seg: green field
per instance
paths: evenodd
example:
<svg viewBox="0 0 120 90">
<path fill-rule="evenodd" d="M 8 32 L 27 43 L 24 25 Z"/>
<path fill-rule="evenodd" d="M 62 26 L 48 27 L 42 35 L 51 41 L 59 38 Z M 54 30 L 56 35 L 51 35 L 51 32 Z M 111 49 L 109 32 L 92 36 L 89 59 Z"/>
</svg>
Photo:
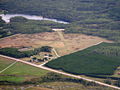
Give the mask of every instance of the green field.
<svg viewBox="0 0 120 90">
<path fill-rule="evenodd" d="M 41 68 L 38 68 L 25 64 L 18 62 L 16 64 L 11 67 L 0 74 L 0 81 L 6 81 L 21 82 L 26 81 L 26 80 L 34 78 L 43 76 L 47 74 L 48 72 L 48 71 L 40 69 Z M 0 57 L 0 70 L 2 70 L 12 63 L 14 62 L 14 61 L 3 58 Z"/>
<path fill-rule="evenodd" d="M 56 69 L 65 71 L 70 73 L 82 75 L 112 75 L 116 69 L 120 64 L 120 52 L 119 54 L 120 50 L 120 44 L 113 44 L 104 43 L 97 45 L 86 49 L 82 51 L 79 51 L 75 53 L 61 57 L 57 59 L 47 63 L 46 66 Z"/>
<path fill-rule="evenodd" d="M 7 59 L 0 57 L 0 71 L 7 67 L 9 65 L 13 63 L 15 61 L 8 59 Z"/>
</svg>

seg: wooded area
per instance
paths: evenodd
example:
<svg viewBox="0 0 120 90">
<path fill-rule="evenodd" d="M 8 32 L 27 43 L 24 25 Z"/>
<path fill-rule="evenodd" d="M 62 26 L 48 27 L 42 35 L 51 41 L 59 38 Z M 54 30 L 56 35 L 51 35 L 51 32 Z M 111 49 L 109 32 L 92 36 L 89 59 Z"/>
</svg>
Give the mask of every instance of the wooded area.
<svg viewBox="0 0 120 90">
<path fill-rule="evenodd" d="M 16 58 L 21 58 L 28 57 L 39 54 L 41 52 L 51 52 L 52 47 L 46 46 L 42 46 L 44 47 L 36 48 L 33 50 L 21 51 L 20 52 L 18 48 L 1 48 L 0 50 L 0 54 L 5 55 Z"/>
<path fill-rule="evenodd" d="M 119 54 L 120 50 L 120 44 L 104 43 L 97 45 L 86 49 L 81 51 L 76 52 L 68 55 L 66 55 L 57 59 L 47 63 L 46 66 L 48 66 L 48 67 L 56 69 L 65 71 L 71 73 L 79 75 L 92 75 L 96 76 L 99 75 L 97 76 L 103 75 L 107 77 L 111 76 L 117 68 L 119 66 L 120 62 L 119 60 L 120 60 Z"/>
<path fill-rule="evenodd" d="M 67 30 L 64 32 L 69 33 L 80 33 L 97 36 L 104 37 L 108 39 L 120 42 L 120 21 L 119 23 L 120 17 L 120 1 L 118 0 L 59 0 L 21 0 L 1 0 L 0 4 L 0 8 L 3 9 L 5 14 L 8 13 L 18 13 L 22 14 L 39 15 L 44 17 L 53 18 L 70 22 L 72 23 L 68 26 L 70 27 L 66 27 L 62 26 Z M 30 23 L 27 23 L 27 26 L 25 23 L 21 24 L 22 23 L 15 23 L 14 26 L 12 22 L 10 25 L 16 29 L 12 31 L 19 32 L 20 32 L 21 28 L 23 30 L 22 33 L 26 33 L 29 31 L 31 33 L 35 32 L 37 33 L 41 31 L 49 31 L 50 29 L 51 28 L 41 26 L 38 28 L 36 24 L 31 25 Z M 28 30 L 28 31 L 24 31 L 24 30 Z M 23 25 L 24 24 L 26 25 Z M 20 27 L 21 26 L 23 27 Z"/>
</svg>

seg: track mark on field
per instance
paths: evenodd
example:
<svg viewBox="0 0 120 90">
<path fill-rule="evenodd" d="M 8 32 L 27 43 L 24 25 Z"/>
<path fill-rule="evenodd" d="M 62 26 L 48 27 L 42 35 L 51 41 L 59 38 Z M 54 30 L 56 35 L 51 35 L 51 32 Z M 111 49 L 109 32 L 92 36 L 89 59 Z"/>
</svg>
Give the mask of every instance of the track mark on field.
<svg viewBox="0 0 120 90">
<path fill-rule="evenodd" d="M 18 62 L 19 61 L 15 61 L 15 62 L 11 64 L 7 67 L 1 71 L 0 72 L 1 73 L 8 69 Z"/>
</svg>

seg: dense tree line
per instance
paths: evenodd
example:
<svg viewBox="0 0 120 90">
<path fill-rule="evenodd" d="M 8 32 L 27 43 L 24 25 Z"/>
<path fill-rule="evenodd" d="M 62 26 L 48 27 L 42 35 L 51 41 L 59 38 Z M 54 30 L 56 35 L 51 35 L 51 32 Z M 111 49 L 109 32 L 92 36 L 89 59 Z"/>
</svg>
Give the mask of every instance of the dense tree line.
<svg viewBox="0 0 120 90">
<path fill-rule="evenodd" d="M 28 57 L 38 54 L 41 52 L 51 52 L 52 48 L 53 47 L 46 46 L 42 46 L 44 47 L 36 48 L 33 50 L 23 51 L 19 51 L 19 49 L 17 48 L 1 48 L 0 50 L 0 54 L 1 54 L 13 57 L 17 58 L 21 58 Z"/>
<path fill-rule="evenodd" d="M 2 38 L 8 36 L 12 34 L 9 30 L 10 29 L 6 28 L 6 24 L 5 21 L 2 20 L 2 17 L 0 17 L 0 38 Z"/>
<path fill-rule="evenodd" d="M 1 54 L 13 57 L 18 58 L 29 57 L 36 54 L 36 53 L 31 50 L 32 51 L 27 51 L 21 52 L 16 48 L 4 48 L 0 49 L 0 54 Z"/>
<path fill-rule="evenodd" d="M 113 45 L 101 47 L 94 50 L 93 49 L 93 53 L 103 54 L 104 55 L 109 56 L 113 57 L 111 56 L 116 57 L 120 57 L 120 44 L 116 44 L 118 45 Z"/>
</svg>

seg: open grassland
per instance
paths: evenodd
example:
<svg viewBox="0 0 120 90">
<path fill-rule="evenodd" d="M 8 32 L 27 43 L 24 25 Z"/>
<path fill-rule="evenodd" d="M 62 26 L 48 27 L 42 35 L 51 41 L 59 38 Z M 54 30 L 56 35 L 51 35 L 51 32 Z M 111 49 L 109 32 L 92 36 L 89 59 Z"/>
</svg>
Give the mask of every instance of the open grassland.
<svg viewBox="0 0 120 90">
<path fill-rule="evenodd" d="M 7 70 L 2 73 L 3 74 L 17 75 L 27 75 L 40 76 L 45 75 L 48 71 L 43 70 L 29 65 L 27 65 L 19 62 L 17 63 L 13 66 Z"/>
<path fill-rule="evenodd" d="M 91 86 L 85 86 L 79 83 L 67 82 L 46 82 L 48 83 L 44 83 L 34 86 L 29 86 L 31 87 L 27 86 L 21 86 L 24 87 L 24 90 L 115 90 L 117 89 L 112 89 L 108 87 L 98 86 L 93 86 L 95 85 Z M 20 88 L 22 87 L 18 86 L 14 87 L 16 86 L 0 86 L 0 88 L 4 88 L 6 90 L 14 90 L 15 87 L 17 90 L 22 90 Z"/>
<path fill-rule="evenodd" d="M 82 84 L 79 84 L 79 83 L 71 83 L 71 82 L 50 82 L 50 83 L 43 83 L 42 85 L 45 85 L 46 86 L 49 85 L 50 87 L 54 87 L 54 90 L 87 90 L 88 88 L 85 87 L 85 86 L 82 85 Z M 94 90 L 93 88 L 92 90 Z M 91 88 L 92 88 L 92 87 Z M 89 88 L 90 89 L 90 88 Z"/>
<path fill-rule="evenodd" d="M 99 43 L 100 42 L 111 42 L 107 40 L 106 39 L 93 36 L 90 36 L 82 34 L 65 34 L 61 32 L 57 33 L 58 32 L 44 32 L 46 33 L 30 34 L 19 34 L 9 37 L 8 37 L 4 39 L 0 40 L 0 46 L 1 48 L 12 47 L 17 47 L 17 48 L 21 47 L 25 47 L 29 46 L 27 47 L 37 48 L 43 46 L 50 46 L 56 49 L 59 55 L 61 56 L 72 53 L 72 52 L 80 50 L 94 45 L 95 44 Z"/>
<path fill-rule="evenodd" d="M 82 75 L 80 74 L 85 75 L 110 75 L 114 74 L 114 72 L 120 64 L 119 49 L 118 50 L 119 44 L 115 44 L 111 43 L 112 44 L 107 43 L 103 43 L 86 49 L 85 50 L 76 52 L 69 55 L 64 56 L 52 61 L 47 63 L 46 66 L 57 69 L 62 70 L 67 72 Z M 109 47 L 114 47 L 111 49 L 107 47 Z M 109 49 L 106 49 L 107 48 Z"/>
<path fill-rule="evenodd" d="M 39 77 L 46 75 L 48 72 L 48 71 L 37 68 L 32 66 L 28 65 L 18 62 L 16 64 L 6 70 L 0 74 L 0 81 L 9 81 L 18 82 L 22 82 L 28 80 L 32 78 Z M 15 61 L 9 60 L 5 58 L 0 57 L 0 69 L 2 69 L 3 67 L 3 69 L 7 67 L 9 62 L 10 65 L 11 63 Z"/>
<path fill-rule="evenodd" d="M 79 83 L 67 82 L 50 82 L 48 83 L 44 83 L 40 85 L 45 87 L 50 86 L 48 87 L 52 88 L 52 90 L 95 90 L 99 89 L 100 90 L 115 90 L 107 87 L 106 89 L 106 87 L 98 86 L 85 86 Z"/>
</svg>

